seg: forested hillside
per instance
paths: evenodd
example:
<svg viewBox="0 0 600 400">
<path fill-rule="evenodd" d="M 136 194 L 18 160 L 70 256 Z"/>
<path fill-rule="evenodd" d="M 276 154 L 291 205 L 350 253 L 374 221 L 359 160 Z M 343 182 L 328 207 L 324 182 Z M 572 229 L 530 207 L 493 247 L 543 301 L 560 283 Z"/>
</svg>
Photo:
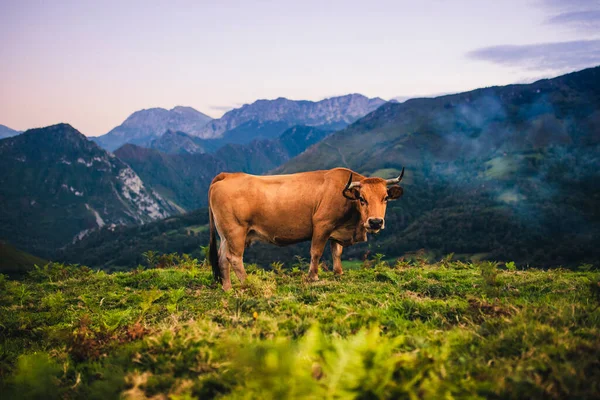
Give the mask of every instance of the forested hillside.
<svg viewBox="0 0 600 400">
<path fill-rule="evenodd" d="M 175 212 L 175 208 L 149 187 L 145 186 L 136 173 L 118 158 L 102 149 L 68 124 L 60 124 L 49 127 L 29 130 L 17 136 L 0 140 L 0 222 L 0 239 L 5 240 L 16 247 L 42 257 L 50 258 L 57 249 L 82 238 L 90 232 L 105 226 L 148 222 L 164 218 Z"/>
<path fill-rule="evenodd" d="M 390 207 L 385 230 L 370 246 L 387 254 L 400 255 L 423 248 L 441 255 L 450 252 L 476 254 L 494 259 L 507 258 L 533 265 L 558 265 L 597 260 L 600 252 L 594 241 L 600 234 L 600 121 L 600 67 L 598 67 L 531 84 L 489 88 L 431 99 L 414 99 L 401 104 L 388 103 L 344 130 L 335 133 L 276 171 L 282 173 L 345 166 L 365 174 L 390 177 L 406 166 L 405 196 Z M 364 248 L 356 247 L 348 252 L 364 252 Z"/>
</svg>

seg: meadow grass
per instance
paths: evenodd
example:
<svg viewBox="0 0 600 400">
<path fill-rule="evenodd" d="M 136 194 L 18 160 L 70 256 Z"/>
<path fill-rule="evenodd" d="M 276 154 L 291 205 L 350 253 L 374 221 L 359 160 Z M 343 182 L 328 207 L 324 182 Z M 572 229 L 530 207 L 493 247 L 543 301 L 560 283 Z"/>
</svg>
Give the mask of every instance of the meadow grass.
<svg viewBox="0 0 600 400">
<path fill-rule="evenodd" d="M 173 267 L 162 269 L 137 269 L 130 272 L 109 274 L 80 267 L 53 264 L 34 270 L 24 281 L 11 281 L 0 275 L 0 390 L 4 398 L 134 398 L 252 398 L 271 399 L 294 398 L 596 398 L 600 397 L 600 273 L 596 271 L 534 270 L 500 269 L 495 263 L 465 263 L 447 258 L 433 265 L 421 260 L 399 261 L 392 265 L 380 258 L 339 276 L 324 270 L 318 282 L 307 282 L 305 268 L 264 270 L 250 264 L 248 280 L 226 293 L 214 285 L 207 264 L 186 258 Z"/>
</svg>

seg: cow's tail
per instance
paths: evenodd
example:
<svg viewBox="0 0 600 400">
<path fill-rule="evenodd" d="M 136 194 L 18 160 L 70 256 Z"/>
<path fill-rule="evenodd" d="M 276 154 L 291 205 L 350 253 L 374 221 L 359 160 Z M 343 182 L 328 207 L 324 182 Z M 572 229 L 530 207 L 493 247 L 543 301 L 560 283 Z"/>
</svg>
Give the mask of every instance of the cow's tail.
<svg viewBox="0 0 600 400">
<path fill-rule="evenodd" d="M 209 243 L 209 259 L 212 269 L 213 276 L 214 280 L 218 283 L 222 283 L 222 276 L 219 264 L 219 256 L 217 247 L 216 230 L 214 220 L 214 216 L 211 208 L 209 203 L 209 210 L 208 208 L 209 216 L 210 242 Z"/>
</svg>

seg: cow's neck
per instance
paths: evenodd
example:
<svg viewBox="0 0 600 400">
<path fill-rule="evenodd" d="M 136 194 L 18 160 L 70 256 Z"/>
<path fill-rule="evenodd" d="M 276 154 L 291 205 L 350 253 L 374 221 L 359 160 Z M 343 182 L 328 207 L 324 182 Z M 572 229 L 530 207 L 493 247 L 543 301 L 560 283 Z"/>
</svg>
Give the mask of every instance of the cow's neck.
<svg viewBox="0 0 600 400">
<path fill-rule="evenodd" d="M 353 241 L 354 243 L 367 241 L 367 233 L 366 229 L 359 219 L 359 221 L 354 232 L 354 233 Z"/>
<path fill-rule="evenodd" d="M 351 211 L 352 215 L 350 219 L 353 229 L 352 242 L 354 243 L 363 242 L 367 240 L 367 233 L 363 223 L 361 219 L 361 214 L 359 209 L 356 203 Z"/>
</svg>

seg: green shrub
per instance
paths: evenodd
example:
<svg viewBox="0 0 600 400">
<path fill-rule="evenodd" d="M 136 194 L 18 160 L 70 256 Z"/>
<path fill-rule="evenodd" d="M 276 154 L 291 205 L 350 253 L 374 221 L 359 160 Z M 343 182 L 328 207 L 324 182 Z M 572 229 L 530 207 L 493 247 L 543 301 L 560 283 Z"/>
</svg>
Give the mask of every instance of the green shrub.
<svg viewBox="0 0 600 400">
<path fill-rule="evenodd" d="M 60 387 L 60 376 L 62 368 L 47 353 L 39 352 L 40 353 L 24 354 L 18 357 L 15 370 L 9 381 L 8 398 L 33 399 L 49 399 L 60 398 L 63 391 Z"/>
</svg>

